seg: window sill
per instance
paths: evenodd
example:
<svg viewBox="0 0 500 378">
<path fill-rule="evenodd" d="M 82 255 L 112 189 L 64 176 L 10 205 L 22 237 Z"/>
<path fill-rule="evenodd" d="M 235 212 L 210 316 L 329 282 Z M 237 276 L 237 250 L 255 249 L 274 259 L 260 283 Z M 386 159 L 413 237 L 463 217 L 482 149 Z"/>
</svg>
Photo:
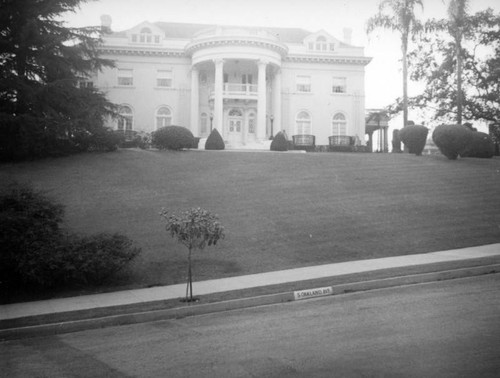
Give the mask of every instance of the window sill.
<svg viewBox="0 0 500 378">
<path fill-rule="evenodd" d="M 112 88 L 127 89 L 136 89 L 136 87 L 135 86 L 121 85 L 116 85 Z"/>
</svg>

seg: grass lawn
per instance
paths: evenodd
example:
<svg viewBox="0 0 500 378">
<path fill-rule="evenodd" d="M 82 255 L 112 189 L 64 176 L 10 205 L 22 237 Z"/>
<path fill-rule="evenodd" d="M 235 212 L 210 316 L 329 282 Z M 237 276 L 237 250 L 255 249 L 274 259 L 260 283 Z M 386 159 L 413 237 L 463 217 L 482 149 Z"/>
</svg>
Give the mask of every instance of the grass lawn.
<svg viewBox="0 0 500 378">
<path fill-rule="evenodd" d="M 215 247 L 207 247 L 203 253 L 194 255 L 194 280 L 201 280 L 352 260 L 421 253 L 500 242 L 500 158 L 486 159 L 460 159 L 452 162 L 440 155 L 418 157 L 406 154 L 311 153 L 306 154 L 215 151 L 158 152 L 131 149 L 105 154 L 85 154 L 41 161 L 0 165 L 0 182 L 4 185 L 11 181 L 27 182 L 66 205 L 65 226 L 82 233 L 119 232 L 128 235 L 142 247 L 143 252 L 134 264 L 129 275 L 119 288 L 141 287 L 186 282 L 186 250 L 166 233 L 159 212 L 162 207 L 174 211 L 200 206 L 217 213 L 226 230 L 227 238 Z"/>
</svg>

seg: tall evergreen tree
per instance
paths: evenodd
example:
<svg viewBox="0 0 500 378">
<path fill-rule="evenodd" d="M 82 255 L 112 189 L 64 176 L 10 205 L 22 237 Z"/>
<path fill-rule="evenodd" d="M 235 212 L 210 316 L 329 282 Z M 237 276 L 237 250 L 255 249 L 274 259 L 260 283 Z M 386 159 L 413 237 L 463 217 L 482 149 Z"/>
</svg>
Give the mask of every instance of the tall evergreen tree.
<svg viewBox="0 0 500 378">
<path fill-rule="evenodd" d="M 81 136 L 103 131 L 105 117 L 113 112 L 113 107 L 101 92 L 92 87 L 78 85 L 83 81 L 88 80 L 91 75 L 106 66 L 112 66 L 112 62 L 100 58 L 98 48 L 102 31 L 100 27 L 71 28 L 66 26 L 59 19 L 62 14 L 76 10 L 85 0 L 1 0 L 0 5 L 0 115 L 2 123 L 0 131 L 0 154 L 2 158 L 41 156 L 56 152 L 58 141 L 64 140 L 72 142 Z"/>
<path fill-rule="evenodd" d="M 421 29 L 421 24 L 415 16 L 415 8 L 417 5 L 423 8 L 423 4 L 422 0 L 382 0 L 379 5 L 379 10 L 377 14 L 369 19 L 367 23 L 367 33 L 371 33 L 378 28 L 382 28 L 396 31 L 401 35 L 401 39 L 403 79 L 403 127 L 407 125 L 408 121 L 408 69 L 407 56 L 409 40 L 412 34 Z"/>
</svg>

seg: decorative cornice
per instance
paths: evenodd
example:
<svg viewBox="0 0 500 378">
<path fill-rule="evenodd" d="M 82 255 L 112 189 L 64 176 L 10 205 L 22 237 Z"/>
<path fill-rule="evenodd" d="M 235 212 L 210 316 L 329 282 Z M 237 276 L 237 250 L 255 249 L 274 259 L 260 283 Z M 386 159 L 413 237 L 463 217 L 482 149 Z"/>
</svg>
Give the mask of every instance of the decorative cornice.
<svg viewBox="0 0 500 378">
<path fill-rule="evenodd" d="M 364 57 L 360 56 L 356 57 L 342 56 L 304 55 L 287 55 L 287 47 L 271 42 L 260 41 L 244 39 L 227 39 L 223 40 L 209 40 L 190 43 L 185 49 L 168 50 L 166 49 L 152 49 L 122 46 L 101 46 L 99 49 L 102 54 L 117 55 L 142 56 L 174 57 L 183 58 L 189 58 L 195 51 L 206 48 L 228 45 L 238 45 L 257 46 L 262 47 L 276 51 L 281 54 L 284 60 L 288 62 L 299 62 L 312 63 L 358 65 L 366 66 L 373 59 L 370 57 Z"/>
<path fill-rule="evenodd" d="M 366 66 L 373 59 L 370 57 L 358 57 L 336 56 L 324 56 L 302 55 L 291 55 L 285 57 L 285 61 L 290 62 L 296 62 L 319 63 L 339 64 L 354 65 L 361 65 Z"/>
<path fill-rule="evenodd" d="M 119 55 L 147 56 L 155 56 L 166 57 L 164 56 L 176 57 L 187 58 L 184 50 L 180 50 L 146 49 L 139 49 L 131 47 L 117 46 L 118 47 L 107 46 L 103 46 L 99 48 L 99 49 L 102 54 Z"/>
<path fill-rule="evenodd" d="M 188 56 L 190 56 L 196 51 L 207 48 L 231 45 L 250 46 L 255 46 L 264 48 L 278 52 L 281 56 L 285 56 L 288 52 L 288 48 L 283 44 L 271 41 L 259 40 L 259 39 L 231 37 L 232 38 L 213 38 L 191 42 L 186 48 L 185 51 Z"/>
</svg>

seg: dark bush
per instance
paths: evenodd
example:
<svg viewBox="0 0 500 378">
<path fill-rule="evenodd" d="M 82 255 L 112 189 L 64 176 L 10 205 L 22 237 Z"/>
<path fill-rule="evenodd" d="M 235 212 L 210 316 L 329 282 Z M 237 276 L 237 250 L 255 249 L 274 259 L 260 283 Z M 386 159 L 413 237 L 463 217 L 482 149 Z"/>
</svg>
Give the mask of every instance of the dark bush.
<svg viewBox="0 0 500 378">
<path fill-rule="evenodd" d="M 433 133 L 432 138 L 435 144 L 443 155 L 452 160 L 456 159 L 465 148 L 472 131 L 464 126 L 454 125 L 441 125 L 436 127 Z"/>
<path fill-rule="evenodd" d="M 223 140 L 219 132 L 214 128 L 207 139 L 205 145 L 205 149 L 208 150 L 223 150 L 225 149 L 225 145 Z"/>
<path fill-rule="evenodd" d="M 271 143 L 270 148 L 271 151 L 287 151 L 288 149 L 288 142 L 286 137 L 283 132 L 279 131 L 274 137 Z"/>
<path fill-rule="evenodd" d="M 111 278 L 140 252 L 126 236 L 101 234 L 95 236 L 81 237 L 63 231 L 60 227 L 64 208 L 42 194 L 26 186 L 15 185 L 0 196 L 0 292 L 7 296 L 10 291 L 28 287 L 47 288 L 61 288 L 73 285 L 99 284 Z"/>
<path fill-rule="evenodd" d="M 125 140 L 125 138 L 122 139 L 119 146 L 121 148 L 134 148 L 149 149 L 151 146 L 151 134 L 143 131 L 133 131 L 131 140 Z"/>
<path fill-rule="evenodd" d="M 440 125 L 434 130 L 432 138 L 434 142 L 442 154 L 452 160 L 456 159 L 459 156 L 466 157 L 491 158 L 495 152 L 495 147 L 492 138 L 485 133 L 474 131 L 468 127 L 463 125 Z"/>
<path fill-rule="evenodd" d="M 11 283 L 23 282 L 20 270 L 25 263 L 26 256 L 30 253 L 35 253 L 46 246 L 54 245 L 63 236 L 59 226 L 64 211 L 62 206 L 54 203 L 43 194 L 35 191 L 28 187 L 14 184 L 9 190 L 2 193 L 0 197 L 0 282 L 2 286 Z"/>
<path fill-rule="evenodd" d="M 190 130 L 184 127 L 180 126 L 168 126 L 160 128 L 152 133 L 152 145 L 160 150 L 164 149 L 173 150 L 179 150 L 192 147 L 194 141 L 194 137 Z"/>
<path fill-rule="evenodd" d="M 461 157 L 492 158 L 495 154 L 495 145 L 492 139 L 488 134 L 476 131 L 472 131 L 470 136 L 468 138 L 467 143 L 464 149 L 459 153 Z"/>
<path fill-rule="evenodd" d="M 122 144 L 125 139 L 123 133 L 118 131 L 114 131 L 108 128 L 104 128 L 96 131 L 89 137 L 89 142 L 88 151 L 111 152 L 116 151 L 118 147 Z"/>
<path fill-rule="evenodd" d="M 426 143 L 428 133 L 428 129 L 426 127 L 419 125 L 408 125 L 399 131 L 399 138 L 405 145 L 408 149 L 409 153 L 413 153 L 419 156 L 421 155 Z"/>
</svg>

